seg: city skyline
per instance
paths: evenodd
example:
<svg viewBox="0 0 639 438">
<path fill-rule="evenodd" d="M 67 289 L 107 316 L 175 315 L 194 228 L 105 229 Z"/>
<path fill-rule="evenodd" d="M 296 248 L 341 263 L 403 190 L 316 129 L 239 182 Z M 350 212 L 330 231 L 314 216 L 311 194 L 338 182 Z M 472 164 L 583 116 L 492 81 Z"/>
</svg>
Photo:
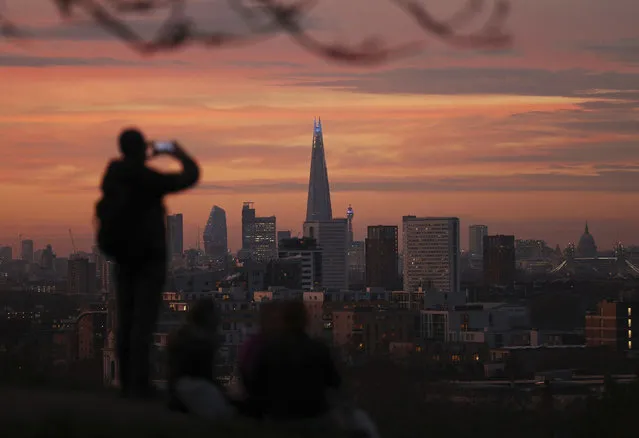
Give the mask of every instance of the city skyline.
<svg viewBox="0 0 639 438">
<path fill-rule="evenodd" d="M 214 203 L 228 211 L 229 248 L 239 249 L 241 203 L 248 199 L 257 203 L 264 215 L 276 215 L 279 227 L 301 235 L 308 181 L 310 119 L 321 113 L 325 131 L 334 215 L 341 217 L 350 203 L 353 207 L 355 240 L 363 240 L 367 225 L 399 225 L 403 215 L 460 217 L 462 246 L 467 242 L 468 224 L 486 224 L 491 232 L 546 240 L 551 246 L 577 242 L 587 220 L 601 250 L 611 248 L 614 241 L 637 243 L 639 139 L 637 120 L 639 71 L 635 17 L 639 14 L 638 2 L 618 0 L 609 4 L 593 0 L 516 2 L 509 24 L 516 38 L 512 49 L 499 52 L 456 51 L 430 42 L 424 54 L 374 69 L 343 68 L 313 57 L 282 38 L 241 49 L 214 51 L 192 49 L 142 60 L 117 41 L 82 23 L 62 27 L 51 5 L 35 8 L 35 0 L 10 1 L 11 16 L 34 30 L 36 40 L 25 49 L 5 42 L 0 60 L 0 92 L 5 98 L 0 114 L 6 152 L 0 165 L 2 210 L 0 214 L 0 244 L 16 246 L 19 234 L 35 240 L 37 250 L 49 243 L 62 255 L 72 251 L 67 229 L 72 228 L 79 249 L 89 250 L 93 238 L 92 218 L 100 177 L 108 158 L 116 155 L 115 136 L 124 125 L 137 124 L 154 139 L 176 138 L 202 162 L 202 185 L 191 193 L 168 200 L 169 212 L 184 214 L 185 247 L 192 246 Z M 363 0 L 339 8 L 331 1 L 318 7 L 313 25 L 320 36 L 361 39 L 382 22 L 390 43 L 394 34 L 412 36 L 405 16 L 380 2 L 366 8 L 370 18 L 360 27 Z M 443 12 L 445 1 L 433 1 L 435 12 Z M 188 14 L 196 16 L 201 2 L 195 2 Z M 348 27 L 348 35 L 335 29 Z M 157 165 L 171 167 L 166 160 Z"/>
</svg>

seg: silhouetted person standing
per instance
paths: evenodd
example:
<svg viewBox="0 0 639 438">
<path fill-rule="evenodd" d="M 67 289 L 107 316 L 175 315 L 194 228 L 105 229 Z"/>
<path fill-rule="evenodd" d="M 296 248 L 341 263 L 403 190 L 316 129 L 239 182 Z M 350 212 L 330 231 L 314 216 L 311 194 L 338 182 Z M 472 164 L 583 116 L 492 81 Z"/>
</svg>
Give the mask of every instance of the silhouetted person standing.
<svg viewBox="0 0 639 438">
<path fill-rule="evenodd" d="M 153 331 L 156 325 L 167 269 L 166 214 L 163 201 L 165 195 L 182 191 L 196 184 L 199 178 L 199 168 L 195 161 L 176 143 L 169 144 L 161 150 L 148 142 L 140 131 L 128 128 L 119 136 L 119 146 L 123 157 L 110 162 L 105 173 L 101 187 L 103 195 L 96 208 L 96 215 L 99 222 L 98 245 L 102 251 L 116 262 L 117 336 L 117 347 L 122 395 L 129 397 L 145 397 L 152 394 L 149 365 Z M 161 154 L 171 155 L 182 163 L 183 171 L 178 173 L 160 173 L 145 166 L 148 157 Z"/>
</svg>

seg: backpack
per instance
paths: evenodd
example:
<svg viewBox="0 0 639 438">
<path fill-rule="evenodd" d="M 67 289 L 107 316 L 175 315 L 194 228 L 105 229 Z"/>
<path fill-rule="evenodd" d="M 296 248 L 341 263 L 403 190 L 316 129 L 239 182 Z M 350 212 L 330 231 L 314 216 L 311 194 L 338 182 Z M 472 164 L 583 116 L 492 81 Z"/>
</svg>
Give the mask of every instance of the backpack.
<svg viewBox="0 0 639 438">
<path fill-rule="evenodd" d="M 96 203 L 97 234 L 96 239 L 97 244 L 101 252 L 108 257 L 118 260 L 125 256 L 128 252 L 130 242 L 129 229 L 127 222 L 127 199 L 120 197 L 108 196 L 104 196 Z"/>
</svg>

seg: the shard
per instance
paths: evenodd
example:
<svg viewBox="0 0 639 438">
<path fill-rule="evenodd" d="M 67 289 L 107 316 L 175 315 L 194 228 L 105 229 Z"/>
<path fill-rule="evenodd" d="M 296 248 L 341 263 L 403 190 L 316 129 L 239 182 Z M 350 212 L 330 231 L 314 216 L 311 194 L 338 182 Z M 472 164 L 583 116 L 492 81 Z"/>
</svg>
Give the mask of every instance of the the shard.
<svg viewBox="0 0 639 438">
<path fill-rule="evenodd" d="M 322 119 L 314 120 L 312 151 L 307 206 L 306 221 L 326 221 L 332 219 L 332 212 L 327 168 L 325 156 L 321 120 Z"/>
</svg>

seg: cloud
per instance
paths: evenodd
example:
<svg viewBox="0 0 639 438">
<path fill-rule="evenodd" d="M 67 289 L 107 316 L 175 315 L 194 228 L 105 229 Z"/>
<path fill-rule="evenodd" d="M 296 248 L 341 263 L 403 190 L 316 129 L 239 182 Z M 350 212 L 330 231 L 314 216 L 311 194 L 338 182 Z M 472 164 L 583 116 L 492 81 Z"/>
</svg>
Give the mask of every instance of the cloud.
<svg viewBox="0 0 639 438">
<path fill-rule="evenodd" d="M 560 126 L 584 132 L 585 131 L 602 133 L 605 132 L 612 132 L 620 134 L 639 134 L 639 120 L 601 120 L 589 121 L 585 120 L 583 121 L 574 121 L 559 123 L 558 126 Z M 635 141 L 635 147 L 637 147 L 637 143 Z"/>
<path fill-rule="evenodd" d="M 108 57 L 97 57 L 93 58 L 87 57 L 51 57 L 10 54 L 0 54 L 0 66 L 5 67 L 33 67 L 37 68 L 71 66 L 102 66 L 125 67 L 132 67 L 158 65 L 183 65 L 187 63 L 179 61 L 150 61 L 146 60 L 134 61 L 119 59 Z"/>
<path fill-rule="evenodd" d="M 596 142 L 547 146 L 538 146 L 527 150 L 523 153 L 516 151 L 508 155 L 486 155 L 474 157 L 472 161 L 483 163 L 545 163 L 568 164 L 582 164 L 608 162 L 607 166 L 613 166 L 618 170 L 618 162 L 639 161 L 639 149 L 636 141 L 618 141 L 616 142 Z"/>
<path fill-rule="evenodd" d="M 583 97 L 588 90 L 606 89 L 625 90 L 636 90 L 639 82 L 639 73 L 605 72 L 595 72 L 582 69 L 575 69 L 554 71 L 541 69 L 509 68 L 469 68 L 454 67 L 432 69 L 402 68 L 366 73 L 336 73 L 333 79 L 324 74 L 295 75 L 289 85 L 329 87 L 338 89 L 345 88 L 355 91 L 370 93 L 391 94 L 469 95 L 486 94 L 499 94 L 556 97 L 560 96 Z"/>
<path fill-rule="evenodd" d="M 591 175 L 575 175 L 554 173 L 524 174 L 504 176 L 466 176 L 458 177 L 390 179 L 386 178 L 372 179 L 334 180 L 330 187 L 332 192 L 417 192 L 421 193 L 434 192 L 525 192 L 536 191 L 545 192 L 550 191 L 583 192 L 639 192 L 639 171 L 610 167 L 605 170 L 601 170 Z M 234 181 L 205 183 L 198 186 L 199 191 L 218 193 L 249 194 L 292 192 L 305 192 L 308 188 L 306 181 L 285 181 L 256 180 L 252 181 Z"/>
<path fill-rule="evenodd" d="M 229 65 L 238 67 L 247 68 L 261 69 L 266 68 L 289 68 L 300 69 L 304 67 L 304 65 L 300 63 L 291 62 L 283 61 L 233 61 L 229 63 Z"/>
<path fill-rule="evenodd" d="M 612 42 L 595 44 L 585 44 L 581 46 L 582 50 L 598 55 L 605 59 L 632 65 L 639 64 L 639 39 L 635 38 L 630 38 L 628 39 L 620 39 Z"/>
</svg>

